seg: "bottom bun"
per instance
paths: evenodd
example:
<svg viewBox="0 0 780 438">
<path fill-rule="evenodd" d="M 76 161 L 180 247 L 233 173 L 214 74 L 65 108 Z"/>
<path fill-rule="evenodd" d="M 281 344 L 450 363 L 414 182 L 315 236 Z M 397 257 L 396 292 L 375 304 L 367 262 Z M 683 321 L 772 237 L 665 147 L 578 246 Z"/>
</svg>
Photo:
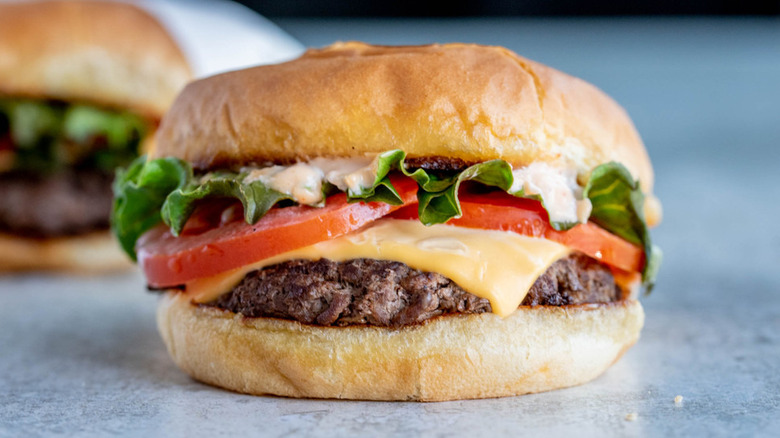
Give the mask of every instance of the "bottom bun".
<svg viewBox="0 0 780 438">
<path fill-rule="evenodd" d="M 42 239 L 27 238 L 0 233 L 0 272 L 39 270 L 59 271 L 88 274 L 117 271 L 130 269 L 133 265 L 115 242 L 108 231 L 103 231 L 78 236 Z"/>
<path fill-rule="evenodd" d="M 194 305 L 183 293 L 168 292 L 162 299 L 157 314 L 158 328 L 175 363 L 197 380 L 243 393 L 318 398 L 437 401 L 508 396 L 545 391 L 581 384 L 597 377 L 637 341 L 645 313 L 637 300 L 627 300 L 611 304 L 558 307 L 522 307 L 505 319 L 489 314 L 449 316 L 432 319 L 424 324 L 395 329 L 359 326 L 343 327 L 319 327 L 273 318 L 250 318 L 214 308 Z"/>
</svg>

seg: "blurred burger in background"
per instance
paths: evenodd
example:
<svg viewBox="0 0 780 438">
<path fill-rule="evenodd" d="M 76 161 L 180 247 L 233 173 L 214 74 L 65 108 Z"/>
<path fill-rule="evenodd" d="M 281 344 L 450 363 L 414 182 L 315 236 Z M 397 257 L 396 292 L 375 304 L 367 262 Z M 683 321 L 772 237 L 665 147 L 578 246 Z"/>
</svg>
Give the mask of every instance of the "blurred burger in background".
<svg viewBox="0 0 780 438">
<path fill-rule="evenodd" d="M 151 145 L 151 139 L 163 114 L 178 92 L 192 76 L 184 54 L 159 22 L 146 12 L 132 5 L 110 2 L 68 1 L 0 3 L 0 200 L 0 271 L 47 269 L 71 271 L 101 271 L 119 268 L 128 263 L 108 234 L 112 194 L 111 185 L 115 169 L 130 162 Z"/>
</svg>

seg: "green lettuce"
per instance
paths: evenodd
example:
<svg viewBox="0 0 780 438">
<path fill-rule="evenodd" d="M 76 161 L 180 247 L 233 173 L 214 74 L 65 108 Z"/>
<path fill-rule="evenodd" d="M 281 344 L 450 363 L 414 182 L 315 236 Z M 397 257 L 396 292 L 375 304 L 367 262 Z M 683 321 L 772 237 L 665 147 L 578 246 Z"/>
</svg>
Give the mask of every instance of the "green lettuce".
<svg viewBox="0 0 780 438">
<path fill-rule="evenodd" d="M 84 143 L 95 137 L 105 137 L 108 148 L 112 150 L 123 150 L 134 140 L 139 140 L 146 130 L 146 123 L 139 117 L 131 113 L 109 111 L 89 106 L 76 104 L 68 107 L 64 114 L 63 131 L 65 137 L 75 142 Z"/>
<path fill-rule="evenodd" d="M 632 243 L 642 246 L 644 250 L 646 263 L 643 273 L 643 282 L 648 293 L 652 290 L 662 257 L 661 249 L 651 243 L 650 233 L 644 217 L 644 196 L 639 186 L 625 167 L 615 161 L 597 166 L 592 172 L 582 194 L 592 202 L 592 211 L 589 219 L 606 230 Z"/>
<path fill-rule="evenodd" d="M 111 218 L 112 228 L 125 252 L 135 261 L 136 257 L 134 246 L 141 235 L 162 222 L 169 226 L 173 235 L 178 235 L 200 202 L 207 198 L 234 198 L 242 203 L 246 223 L 255 223 L 272 207 L 280 201 L 293 199 L 291 197 L 267 187 L 260 181 L 245 183 L 246 173 L 222 172 L 213 172 L 200 177 L 194 176 L 192 167 L 186 162 L 173 158 L 164 158 L 147 161 L 145 156 L 137 158 L 126 170 L 119 169 L 113 185 L 114 201 Z"/>
<path fill-rule="evenodd" d="M 418 185 L 418 212 L 421 222 L 427 225 L 444 223 L 454 217 L 460 217 L 463 213 L 457 196 L 458 188 L 463 181 L 472 180 L 486 185 L 498 187 L 506 191 L 510 188 L 513 181 L 510 164 L 500 160 L 494 160 L 474 165 L 455 175 L 445 176 L 439 176 L 421 169 L 409 172 L 404 164 L 405 152 L 398 150 L 392 150 L 379 155 L 376 162 L 377 173 L 374 185 L 364 190 L 364 194 L 347 193 L 351 200 L 378 201 L 388 202 L 374 197 L 374 192 L 378 186 L 383 188 L 382 194 L 386 197 L 390 194 L 394 194 L 396 198 L 391 200 L 390 204 L 401 204 L 401 199 L 392 187 L 387 175 L 392 171 L 396 170 L 415 180 Z"/>
<path fill-rule="evenodd" d="M 59 135 L 62 115 L 59 109 L 41 102 L 23 100 L 21 101 L 6 101 L 0 102 L 0 110 L 5 114 L 9 124 L 9 131 L 12 141 L 20 148 L 26 149 L 35 147 L 37 143 L 46 137 Z"/>
<path fill-rule="evenodd" d="M 397 149 L 378 155 L 377 160 L 377 175 L 373 186 L 367 188 L 361 193 L 347 192 L 351 200 L 387 202 L 396 205 L 401 203 L 401 198 L 392 187 L 387 176 L 391 171 L 396 170 L 413 179 L 418 183 L 418 214 L 422 223 L 429 225 L 443 223 L 463 215 L 457 194 L 462 182 L 471 181 L 498 188 L 515 196 L 531 198 L 541 202 L 546 209 L 542 198 L 537 195 L 526 195 L 522 190 L 511 192 L 514 179 L 511 166 L 503 160 L 493 160 L 473 165 L 454 175 L 442 176 L 419 169 L 409 173 L 404 163 L 406 153 Z M 560 231 L 573 227 L 577 222 L 562 222 L 550 221 L 553 228 Z M 373 193 L 377 188 L 381 188 L 380 196 L 376 197 Z"/>
<path fill-rule="evenodd" d="M 170 193 L 162 206 L 162 220 L 170 227 L 173 234 L 178 235 L 193 212 L 199 201 L 209 197 L 234 198 L 241 202 L 244 212 L 245 221 L 251 224 L 256 223 L 269 209 L 282 200 L 293 200 L 290 196 L 269 188 L 260 181 L 245 183 L 246 173 L 219 172 L 211 174 L 201 182 L 196 179 Z"/>
<path fill-rule="evenodd" d="M 124 249 L 134 258 L 134 243 L 144 232 L 162 222 L 169 226 L 174 234 L 179 234 L 199 203 L 208 198 L 232 198 L 242 203 L 246 222 L 252 224 L 257 222 L 268 210 L 281 201 L 292 201 L 291 197 L 267 187 L 260 181 L 246 181 L 247 172 L 214 172 L 201 176 L 194 176 L 191 166 L 180 160 L 166 158 L 145 162 L 140 158 L 128 170 L 119 173 L 114 188 L 116 195 L 113 219 L 115 231 Z M 537 195 L 527 196 L 522 190 L 511 192 L 514 179 L 511 166 L 503 160 L 493 160 L 473 165 L 457 173 L 440 174 L 419 169 L 410 172 L 404 164 L 405 152 L 395 149 L 379 155 L 374 163 L 376 174 L 370 185 L 356 189 L 347 189 L 347 195 L 349 202 L 382 202 L 394 205 L 402 204 L 402 199 L 388 176 L 395 170 L 414 180 L 418 186 L 419 215 L 421 222 L 427 225 L 443 223 L 463 215 L 457 193 L 462 182 L 471 181 L 503 190 L 513 195 L 541 200 Z M 621 164 L 611 162 L 599 166 L 593 170 L 583 193 L 591 202 L 593 207 L 590 219 L 604 229 L 644 248 L 647 261 L 642 280 L 648 289 L 652 286 L 660 261 L 660 251 L 651 243 L 643 212 L 644 198 L 638 184 Z M 556 230 L 565 230 L 577 224 L 551 222 Z M 331 185 L 324 183 L 324 194 L 333 189 Z"/>
<path fill-rule="evenodd" d="M 52 169 L 53 158 L 56 154 L 56 149 L 53 144 L 55 139 L 60 135 L 60 131 L 62 114 L 59 108 L 34 100 L 0 100 L 0 111 L 8 125 L 8 133 L 16 149 L 12 168 L 37 171 L 47 171 Z"/>
<path fill-rule="evenodd" d="M 183 187 L 192 180 L 192 170 L 189 164 L 181 160 L 170 158 L 158 159 L 146 162 L 145 157 L 139 157 L 126 170 L 122 169 L 117 170 L 117 174 L 113 185 L 114 199 L 111 217 L 112 229 L 126 253 L 136 261 L 135 244 L 142 234 L 160 223 L 163 219 L 161 213 L 162 208 L 169 195 L 175 190 Z"/>
<path fill-rule="evenodd" d="M 140 142 L 148 130 L 148 124 L 140 117 L 131 113 L 114 111 L 81 104 L 67 104 L 42 100 L 26 99 L 0 99 L 0 118 L 5 119 L 8 125 L 8 132 L 16 149 L 14 168 L 22 170 L 45 172 L 65 166 L 80 165 L 112 172 L 118 167 L 126 165 L 138 156 L 137 150 Z M 88 146 L 97 138 L 105 140 L 105 148 L 92 148 Z"/>
</svg>

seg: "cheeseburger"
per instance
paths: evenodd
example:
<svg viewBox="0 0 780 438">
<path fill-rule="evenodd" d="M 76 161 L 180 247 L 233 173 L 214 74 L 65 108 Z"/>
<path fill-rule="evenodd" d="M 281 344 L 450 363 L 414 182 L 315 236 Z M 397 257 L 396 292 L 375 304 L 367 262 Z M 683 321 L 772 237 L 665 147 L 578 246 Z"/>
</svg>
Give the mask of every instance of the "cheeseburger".
<svg viewBox="0 0 780 438">
<path fill-rule="evenodd" d="M 152 136 L 164 112 L 190 77 L 190 70 L 181 51 L 161 25 L 147 13 L 131 5 L 111 2 L 49 1 L 0 4 L 0 200 L 0 271 L 36 269 L 55 269 L 69 271 L 101 271 L 130 265 L 109 234 L 109 220 L 112 202 L 111 184 L 116 167 L 129 165 Z"/>
<path fill-rule="evenodd" d="M 624 110 L 594 86 L 500 48 L 461 44 L 408 47 L 381 47 L 352 42 L 309 51 L 292 62 L 226 73 L 189 84 L 163 119 L 154 152 L 120 173 L 115 184 L 113 227 L 124 248 L 139 261 L 151 289 L 165 291 L 158 310 L 158 327 L 174 361 L 195 379 L 239 392 L 297 397 L 430 401 L 517 395 L 576 385 L 596 378 L 637 341 L 644 317 L 637 295 L 642 284 L 649 288 L 659 261 L 646 226 L 659 222 L 659 203 L 652 195 L 653 174 L 646 150 Z"/>
</svg>

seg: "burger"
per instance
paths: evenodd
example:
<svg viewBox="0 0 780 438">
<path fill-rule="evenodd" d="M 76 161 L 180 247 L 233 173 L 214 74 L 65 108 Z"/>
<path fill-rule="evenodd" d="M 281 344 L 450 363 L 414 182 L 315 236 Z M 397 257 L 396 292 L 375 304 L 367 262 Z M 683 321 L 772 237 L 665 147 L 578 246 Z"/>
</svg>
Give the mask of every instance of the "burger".
<svg viewBox="0 0 780 438">
<path fill-rule="evenodd" d="M 660 204 L 652 195 L 653 174 L 647 154 L 625 110 L 592 85 L 497 47 L 457 44 L 386 48 L 351 41 L 308 52 L 291 62 L 230 72 L 190 83 L 161 122 L 155 152 L 122 171 L 116 180 L 113 225 L 118 238 L 143 269 L 150 289 L 163 291 L 157 314 L 158 328 L 174 362 L 195 379 L 238 392 L 294 397 L 430 401 L 509 396 L 576 385 L 596 378 L 637 341 L 645 316 L 636 295 L 652 285 L 660 256 L 647 230 L 660 219 Z"/>
<path fill-rule="evenodd" d="M 0 3 L 0 200 L 0 271 L 39 269 L 92 272 L 131 266 L 110 235 L 109 223 L 112 201 L 111 185 L 115 168 L 129 164 L 149 142 L 164 112 L 190 77 L 190 70 L 183 54 L 161 24 L 148 14 L 132 5 L 112 2 L 48 1 Z"/>
</svg>

